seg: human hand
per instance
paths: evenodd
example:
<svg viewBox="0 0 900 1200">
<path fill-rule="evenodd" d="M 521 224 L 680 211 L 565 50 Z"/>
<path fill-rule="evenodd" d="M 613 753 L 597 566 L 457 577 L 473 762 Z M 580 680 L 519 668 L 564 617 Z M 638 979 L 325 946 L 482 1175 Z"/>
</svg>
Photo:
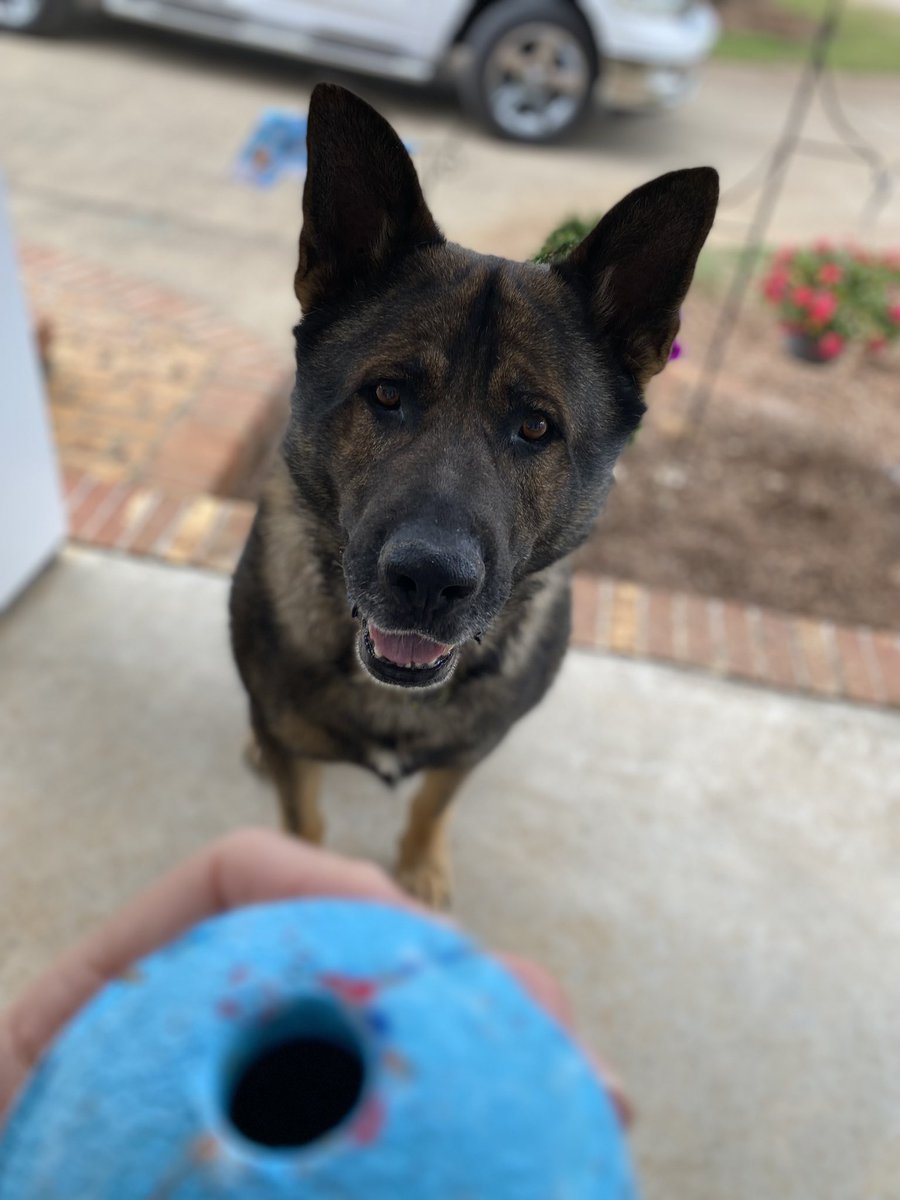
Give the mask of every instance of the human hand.
<svg viewBox="0 0 900 1200">
<path fill-rule="evenodd" d="M 419 907 L 373 864 L 342 858 L 295 839 L 264 830 L 248 829 L 227 835 L 170 871 L 65 954 L 0 1014 L 0 1123 L 8 1111 L 16 1094 L 51 1040 L 97 991 L 135 962 L 207 917 L 251 904 L 303 896 L 335 896 L 373 900 L 408 907 Z M 566 997 L 554 979 L 535 964 L 518 958 L 500 956 L 508 968 L 538 1003 L 567 1028 L 571 1028 L 571 1013 Z M 630 1120 L 630 1110 L 621 1090 L 603 1066 L 596 1066 L 625 1124 Z"/>
</svg>

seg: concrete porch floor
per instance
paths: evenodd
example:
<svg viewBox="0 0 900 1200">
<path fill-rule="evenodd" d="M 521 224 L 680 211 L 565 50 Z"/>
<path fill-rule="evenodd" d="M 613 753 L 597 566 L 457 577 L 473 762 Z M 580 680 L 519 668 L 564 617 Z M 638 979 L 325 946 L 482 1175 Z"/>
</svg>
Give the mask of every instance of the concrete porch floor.
<svg viewBox="0 0 900 1200">
<path fill-rule="evenodd" d="M 651 665 L 572 652 L 550 697 L 475 774 L 461 799 L 454 831 L 458 917 L 488 943 L 538 958 L 571 989 L 586 1037 L 621 1071 L 640 1114 L 634 1146 L 645 1195 L 690 1200 L 897 1200 L 900 1182 L 900 716 L 775 694 Z M 275 824 L 275 806 L 267 787 L 241 766 L 245 706 L 228 654 L 223 577 L 69 549 L 0 624 L 0 1001 L 99 916 L 204 841 L 243 822 Z M 360 772 L 337 767 L 329 775 L 326 800 L 332 846 L 388 862 L 401 818 L 400 799 Z"/>
</svg>

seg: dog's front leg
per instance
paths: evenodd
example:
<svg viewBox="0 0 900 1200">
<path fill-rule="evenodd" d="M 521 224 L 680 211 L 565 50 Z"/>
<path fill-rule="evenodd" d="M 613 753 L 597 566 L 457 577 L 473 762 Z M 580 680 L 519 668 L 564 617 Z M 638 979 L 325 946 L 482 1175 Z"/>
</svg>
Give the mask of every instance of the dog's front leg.
<svg viewBox="0 0 900 1200">
<path fill-rule="evenodd" d="M 324 838 L 325 827 L 319 804 L 322 774 L 322 763 L 316 760 L 296 756 L 285 750 L 272 738 L 256 727 L 245 753 L 245 758 L 254 769 L 272 778 L 279 797 L 283 827 L 289 833 L 316 844 L 321 844 Z"/>
<path fill-rule="evenodd" d="M 283 772 L 272 771 L 279 797 L 283 824 L 286 831 L 315 844 L 320 844 L 324 841 L 325 827 L 319 803 L 322 775 L 322 764 L 315 760 L 287 756 L 287 762 Z"/>
<path fill-rule="evenodd" d="M 412 800 L 406 829 L 401 838 L 396 873 L 399 882 L 414 896 L 435 909 L 449 907 L 452 891 L 452 875 L 446 835 L 446 827 L 450 804 L 457 790 L 468 773 L 468 769 L 433 769 L 426 772 L 422 785 Z"/>
</svg>

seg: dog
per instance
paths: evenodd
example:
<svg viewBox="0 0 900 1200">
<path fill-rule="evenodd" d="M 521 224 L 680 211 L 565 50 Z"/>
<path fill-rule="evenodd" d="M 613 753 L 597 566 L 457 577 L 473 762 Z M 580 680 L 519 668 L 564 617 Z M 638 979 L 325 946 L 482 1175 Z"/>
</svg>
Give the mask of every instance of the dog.
<svg viewBox="0 0 900 1200">
<path fill-rule="evenodd" d="M 543 266 L 482 255 L 445 241 L 426 204 L 412 161 L 392 127 L 361 99 L 337 85 L 319 84 L 312 94 L 308 122 L 308 162 L 295 289 L 303 316 L 295 331 L 296 379 L 287 431 L 234 577 L 230 605 L 233 651 L 249 700 L 251 725 L 261 763 L 277 788 L 285 828 L 315 843 L 324 835 L 318 800 L 322 763 L 339 760 L 365 766 L 390 784 L 424 771 L 399 848 L 397 876 L 411 893 L 431 906 L 446 906 L 451 892 L 445 823 L 452 798 L 467 775 L 545 694 L 560 667 L 569 639 L 571 554 L 588 536 L 611 487 L 614 463 L 645 413 L 644 386 L 667 363 L 682 304 L 716 211 L 719 177 L 708 167 L 673 172 L 639 188 L 613 207 L 564 261 Z"/>
</svg>

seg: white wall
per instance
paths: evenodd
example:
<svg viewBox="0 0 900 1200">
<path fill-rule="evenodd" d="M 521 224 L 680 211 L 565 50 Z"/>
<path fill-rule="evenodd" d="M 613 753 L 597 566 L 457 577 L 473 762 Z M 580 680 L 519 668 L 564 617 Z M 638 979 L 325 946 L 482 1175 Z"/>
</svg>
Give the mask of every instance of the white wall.
<svg viewBox="0 0 900 1200">
<path fill-rule="evenodd" d="M 38 361 L 16 259 L 4 184 L 0 175 L 0 610 L 6 607 L 55 552 L 66 534 L 66 523 L 49 418 Z"/>
</svg>

